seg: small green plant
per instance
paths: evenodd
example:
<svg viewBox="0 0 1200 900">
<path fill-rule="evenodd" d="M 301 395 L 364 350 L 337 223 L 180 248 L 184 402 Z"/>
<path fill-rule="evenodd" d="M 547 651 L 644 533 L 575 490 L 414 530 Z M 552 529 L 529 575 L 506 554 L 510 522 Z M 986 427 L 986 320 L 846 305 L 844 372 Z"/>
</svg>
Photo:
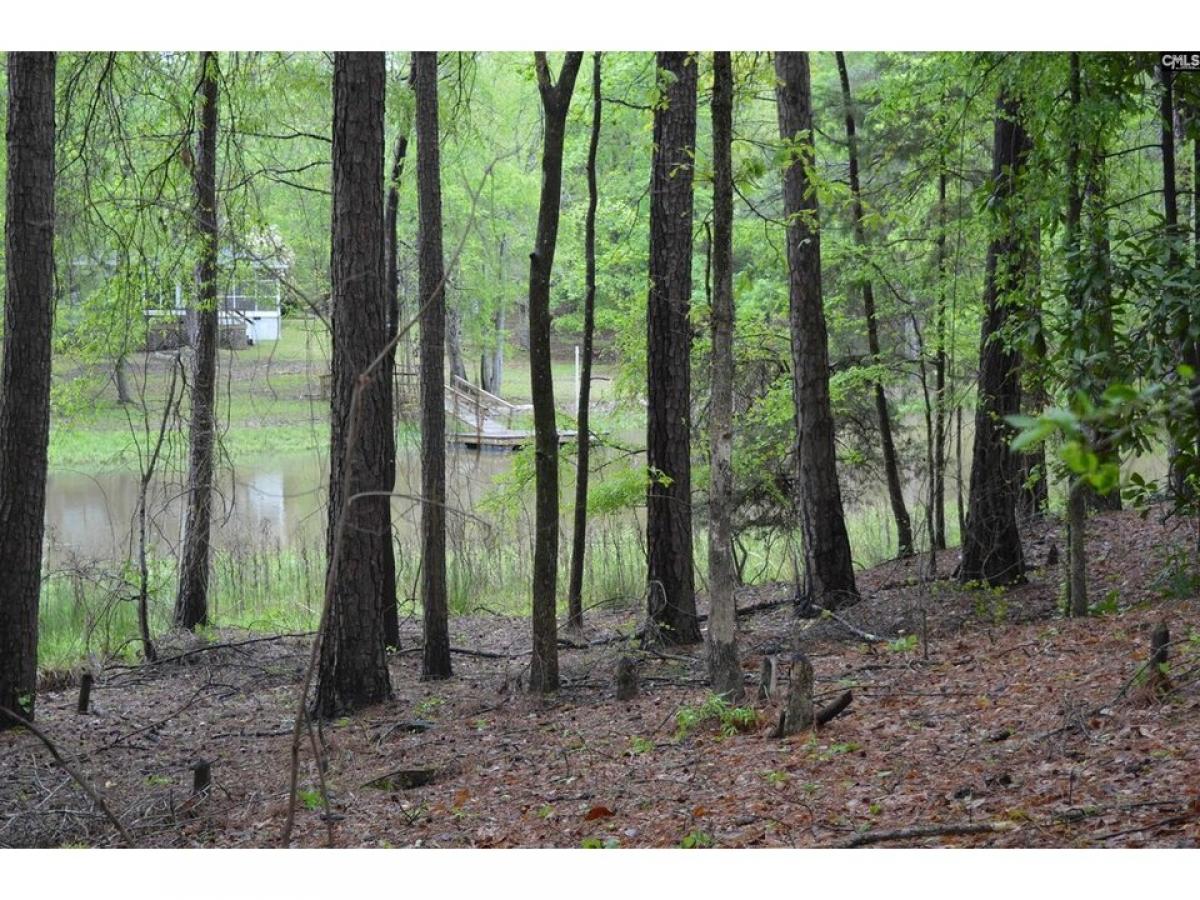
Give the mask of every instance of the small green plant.
<svg viewBox="0 0 1200 900">
<path fill-rule="evenodd" d="M 1189 599 L 1200 595 L 1200 570 L 1185 551 L 1177 550 L 1167 556 L 1163 568 L 1154 579 L 1151 585 L 1163 599 L 1172 600 Z"/>
<path fill-rule="evenodd" d="M 543 804 L 537 811 L 538 818 L 549 819 L 554 813 L 554 807 L 548 804 Z"/>
<path fill-rule="evenodd" d="M 152 774 L 145 779 L 147 785 L 156 786 L 163 786 L 170 785 L 174 782 L 170 777 L 162 775 Z"/>
<path fill-rule="evenodd" d="M 1119 611 L 1119 591 L 1115 589 L 1107 591 L 1103 598 L 1090 606 L 1090 612 L 1094 615 L 1116 615 Z"/>
<path fill-rule="evenodd" d="M 836 756 L 854 752 L 861 749 L 859 744 L 852 742 L 832 744 L 825 750 L 818 754 L 818 759 L 822 761 L 828 761 Z"/>
<path fill-rule="evenodd" d="M 422 717 L 432 716 L 445 702 L 441 697 L 434 695 L 421 701 L 415 708 L 416 713 Z"/>
<path fill-rule="evenodd" d="M 917 635 L 913 634 L 904 635 L 888 643 L 888 648 L 890 652 L 897 653 L 911 653 L 917 649 L 918 641 Z"/>
<path fill-rule="evenodd" d="M 1008 604 L 1001 589 L 987 589 L 985 593 L 975 599 L 974 611 L 977 618 L 987 621 L 994 625 L 1002 625 L 1008 618 Z"/>
<path fill-rule="evenodd" d="M 318 790 L 311 788 L 303 788 L 298 793 L 298 797 L 305 808 L 311 811 L 319 809 L 323 804 L 321 795 Z"/>
<path fill-rule="evenodd" d="M 698 830 L 694 830 L 685 835 L 679 846 L 683 849 L 704 849 L 714 847 L 714 841 L 711 835 L 703 831 Z"/>
<path fill-rule="evenodd" d="M 778 786 L 785 784 L 789 779 L 789 775 L 785 772 L 773 770 L 762 773 L 764 778 L 769 785 Z"/>
<path fill-rule="evenodd" d="M 651 751 L 654 747 L 654 743 L 648 739 L 636 736 L 631 738 L 629 750 L 627 751 L 628 755 L 639 755 Z"/>
<path fill-rule="evenodd" d="M 757 725 L 757 715 L 754 709 L 747 707 L 734 707 L 717 695 L 712 694 L 700 706 L 685 706 L 679 710 L 676 717 L 677 721 L 676 739 L 681 740 L 686 737 L 702 724 L 714 721 L 718 723 L 721 737 L 729 737 L 736 733 L 750 730 Z"/>
<path fill-rule="evenodd" d="M 620 847 L 619 839 L 613 836 L 602 838 L 595 836 L 590 836 L 583 839 L 580 844 L 582 849 L 615 849 Z"/>
</svg>

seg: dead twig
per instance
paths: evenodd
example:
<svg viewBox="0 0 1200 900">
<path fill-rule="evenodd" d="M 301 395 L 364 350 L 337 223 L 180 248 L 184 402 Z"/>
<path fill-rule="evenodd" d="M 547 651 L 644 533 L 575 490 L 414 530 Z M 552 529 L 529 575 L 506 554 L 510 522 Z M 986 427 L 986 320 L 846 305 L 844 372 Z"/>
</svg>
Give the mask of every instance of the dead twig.
<svg viewBox="0 0 1200 900">
<path fill-rule="evenodd" d="M 0 713 L 19 723 L 42 742 L 54 759 L 80 787 L 113 824 L 128 847 L 132 848 L 136 846 L 134 840 L 121 822 L 83 776 L 67 763 L 49 737 L 25 718 L 0 705 Z"/>
<path fill-rule="evenodd" d="M 961 835 L 991 833 L 999 833 L 1013 830 L 1016 826 L 1010 823 L 999 822 L 993 823 L 980 823 L 976 822 L 926 826 L 916 826 L 892 830 L 872 831 L 857 835 L 838 845 L 838 848 L 854 848 L 884 842 L 938 836 Z"/>
</svg>

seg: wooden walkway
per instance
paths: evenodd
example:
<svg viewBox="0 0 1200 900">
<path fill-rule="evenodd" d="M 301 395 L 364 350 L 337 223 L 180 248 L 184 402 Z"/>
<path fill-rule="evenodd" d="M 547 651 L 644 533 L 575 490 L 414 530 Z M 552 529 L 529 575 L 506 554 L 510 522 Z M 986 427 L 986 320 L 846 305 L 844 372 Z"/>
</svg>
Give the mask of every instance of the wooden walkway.
<svg viewBox="0 0 1200 900">
<path fill-rule="evenodd" d="M 531 405 L 517 405 L 457 377 L 453 377 L 446 387 L 445 398 L 445 411 L 458 426 L 458 431 L 447 431 L 447 442 L 473 449 L 517 450 L 535 439 L 533 431 L 513 428 L 514 414 L 532 410 Z M 560 445 L 575 440 L 575 431 L 560 431 L 557 436 Z"/>
</svg>

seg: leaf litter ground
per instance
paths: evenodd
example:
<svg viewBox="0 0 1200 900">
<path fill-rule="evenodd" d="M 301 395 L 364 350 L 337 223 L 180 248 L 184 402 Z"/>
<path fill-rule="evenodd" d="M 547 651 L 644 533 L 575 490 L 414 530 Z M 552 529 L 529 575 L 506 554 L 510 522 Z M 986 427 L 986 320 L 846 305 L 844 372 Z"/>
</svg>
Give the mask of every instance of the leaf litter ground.
<svg viewBox="0 0 1200 900">
<path fill-rule="evenodd" d="M 701 645 L 641 654 L 627 638 L 638 626 L 636 608 L 597 610 L 561 654 L 563 688 L 547 700 L 519 690 L 529 642 L 527 621 L 485 615 L 452 622 L 455 676 L 447 682 L 419 682 L 419 622 L 405 622 L 404 649 L 391 658 L 394 700 L 319 728 L 333 814 L 323 810 L 316 764 L 305 742 L 295 845 L 357 847 L 827 847 L 914 826 L 994 825 L 995 831 L 880 841 L 889 846 L 1106 847 L 1196 847 L 1200 838 L 1200 620 L 1192 529 L 1154 513 L 1145 520 L 1130 512 L 1100 516 L 1089 522 L 1090 596 L 1105 613 L 1075 622 L 1057 612 L 1061 568 L 1043 564 L 1026 585 L 1003 592 L 961 589 L 949 579 L 957 552 L 887 563 L 859 576 L 865 600 L 834 620 L 796 621 L 787 584 L 740 591 L 739 635 L 749 704 L 758 707 L 757 726 L 726 737 L 714 722 L 677 734 L 677 713 L 702 707 L 707 697 Z M 226 634 L 159 650 L 175 660 L 148 667 L 108 667 L 97 675 L 91 715 L 75 713 L 76 691 L 68 686 L 39 695 L 38 724 L 102 794 L 141 846 L 276 847 L 286 813 L 291 722 L 310 639 Z M 18 729 L 0 735 L 0 846 L 112 846 L 114 829 L 31 734 Z M 797 644 L 812 658 L 821 696 L 853 691 L 851 710 L 818 731 L 782 740 L 769 737 L 781 703 L 753 703 L 761 656 L 780 653 L 785 691 L 788 658 Z M 1162 620 L 1171 628 L 1170 692 L 1156 698 L 1135 674 L 1148 658 L 1150 632 Z M 615 700 L 614 668 L 621 655 L 641 655 L 641 694 L 628 703 Z M 1044 564 L 1060 534 L 1054 522 L 1032 527 L 1025 537 L 1028 559 Z M 199 801 L 189 797 L 194 761 L 212 761 L 213 790 Z M 866 644 L 862 631 L 885 639 Z"/>
</svg>

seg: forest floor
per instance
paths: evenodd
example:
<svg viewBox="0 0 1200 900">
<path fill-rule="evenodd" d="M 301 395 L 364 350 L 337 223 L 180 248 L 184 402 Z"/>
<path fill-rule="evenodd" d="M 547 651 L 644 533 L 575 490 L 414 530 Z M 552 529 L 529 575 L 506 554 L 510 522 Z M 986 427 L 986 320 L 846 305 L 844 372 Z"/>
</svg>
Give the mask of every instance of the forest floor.
<svg viewBox="0 0 1200 900">
<path fill-rule="evenodd" d="M 294 844 L 351 847 L 833 847 L 859 842 L 890 846 L 1094 847 L 1200 847 L 1200 583 L 1194 567 L 1194 528 L 1152 511 L 1146 520 L 1131 512 L 1100 515 L 1089 522 L 1090 589 L 1098 614 L 1068 621 L 1057 611 L 1062 564 L 1046 564 L 1060 527 L 1049 521 L 1026 532 L 1030 583 L 1007 591 L 967 590 L 948 580 L 958 552 L 907 561 L 890 562 L 860 574 L 863 602 L 845 611 L 844 621 L 883 640 L 869 642 L 836 620 L 797 621 L 788 584 L 747 589 L 740 594 L 740 643 L 754 725 L 725 735 L 717 721 L 697 721 L 707 702 L 701 645 L 642 654 L 631 646 L 639 609 L 589 610 L 586 630 L 561 651 L 562 691 L 546 699 L 519 690 L 529 640 L 527 620 L 478 615 L 452 621 L 455 678 L 437 683 L 419 682 L 419 621 L 404 623 L 404 648 L 391 658 L 394 699 L 320 729 L 332 815 L 323 813 L 317 768 L 305 741 Z M 100 793 L 139 846 L 277 847 L 286 816 L 292 719 L 310 641 L 304 636 L 265 639 L 229 632 L 207 645 L 163 642 L 160 665 L 108 668 L 97 675 L 90 715 L 78 715 L 73 687 L 39 694 L 37 724 Z M 110 823 L 28 731 L 0 733 L 0 846 L 114 846 L 121 842 Z M 781 653 L 783 682 L 795 639 L 813 660 L 819 696 L 853 691 L 851 707 L 818 731 L 780 740 L 771 736 L 781 701 L 754 701 L 761 656 Z M 1170 626 L 1170 684 L 1156 697 L 1140 675 L 1157 623 Z M 613 668 L 621 655 L 641 656 L 641 693 L 628 703 L 615 700 Z M 198 801 L 189 797 L 193 761 L 212 761 L 213 791 Z M 433 783 L 405 788 L 401 769 L 427 772 Z M 890 833 L 912 827 L 959 832 L 904 839 Z"/>
</svg>

